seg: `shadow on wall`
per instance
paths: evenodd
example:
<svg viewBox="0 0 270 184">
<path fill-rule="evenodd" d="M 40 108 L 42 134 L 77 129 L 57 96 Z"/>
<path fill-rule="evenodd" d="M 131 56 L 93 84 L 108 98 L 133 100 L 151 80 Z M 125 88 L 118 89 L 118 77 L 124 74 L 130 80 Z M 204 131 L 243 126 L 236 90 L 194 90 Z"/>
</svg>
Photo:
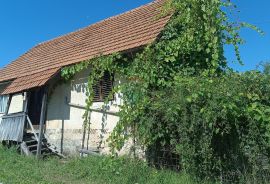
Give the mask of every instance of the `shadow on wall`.
<svg viewBox="0 0 270 184">
<path fill-rule="evenodd" d="M 64 136 L 65 120 L 69 120 L 70 118 L 70 108 L 66 102 L 66 99 L 70 99 L 71 95 L 71 90 L 70 83 L 68 83 L 64 84 L 56 85 L 55 89 L 54 89 L 49 97 L 48 101 L 47 112 L 47 117 L 46 129 L 48 129 L 48 125 L 47 123 L 50 122 L 49 128 L 57 131 L 59 130 L 61 131 L 60 144 L 57 145 L 60 146 L 60 152 L 63 153 L 64 140 Z"/>
<path fill-rule="evenodd" d="M 66 99 L 70 99 L 71 95 L 71 88 L 69 84 L 69 83 L 65 84 L 62 84 L 56 87 L 52 93 L 49 97 L 48 101 L 47 114 L 47 121 L 60 121 L 69 120 L 70 118 L 70 108 L 66 102 Z"/>
<path fill-rule="evenodd" d="M 64 148 L 66 143 L 64 140 L 70 141 L 65 136 L 65 130 L 67 126 L 70 128 L 70 126 L 72 123 L 76 128 L 75 121 L 78 126 L 81 116 L 82 115 L 77 114 L 77 110 L 74 112 L 68 102 L 81 105 L 85 105 L 86 94 L 87 86 L 87 78 L 81 78 L 77 76 L 75 80 L 62 84 L 58 85 L 57 83 L 61 83 L 59 77 L 54 83 L 56 87 L 54 89 L 51 94 L 49 98 L 47 113 L 47 121 L 46 128 L 53 139 L 57 139 L 55 142 L 60 149 L 61 153 L 63 153 L 63 146 Z M 70 122 L 70 125 L 66 125 Z M 61 138 L 60 136 L 61 133 Z"/>
<path fill-rule="evenodd" d="M 71 86 L 71 90 L 74 91 L 79 94 L 86 94 L 87 88 L 87 79 L 80 79 L 82 80 L 77 80 L 72 82 Z"/>
</svg>

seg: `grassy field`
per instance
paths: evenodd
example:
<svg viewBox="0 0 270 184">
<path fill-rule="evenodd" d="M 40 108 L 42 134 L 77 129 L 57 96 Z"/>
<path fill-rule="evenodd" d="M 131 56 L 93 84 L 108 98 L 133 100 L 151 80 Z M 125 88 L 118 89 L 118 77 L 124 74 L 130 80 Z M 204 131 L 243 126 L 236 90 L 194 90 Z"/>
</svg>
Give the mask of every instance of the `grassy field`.
<svg viewBox="0 0 270 184">
<path fill-rule="evenodd" d="M 35 183 L 33 184 L 42 183 L 46 184 L 53 183 L 59 183 L 82 184 L 86 183 L 93 184 L 111 184 L 109 183 L 118 184 L 193 184 L 195 183 L 192 178 L 185 174 L 179 174 L 174 172 L 154 169 L 149 167 L 144 163 L 124 158 L 114 159 L 103 157 L 74 158 L 66 160 L 53 159 L 41 161 L 39 161 L 34 158 L 25 157 L 17 154 L 14 150 L 7 150 L 1 147 L 0 148 L 0 183 L 7 184 L 28 184 Z"/>
</svg>

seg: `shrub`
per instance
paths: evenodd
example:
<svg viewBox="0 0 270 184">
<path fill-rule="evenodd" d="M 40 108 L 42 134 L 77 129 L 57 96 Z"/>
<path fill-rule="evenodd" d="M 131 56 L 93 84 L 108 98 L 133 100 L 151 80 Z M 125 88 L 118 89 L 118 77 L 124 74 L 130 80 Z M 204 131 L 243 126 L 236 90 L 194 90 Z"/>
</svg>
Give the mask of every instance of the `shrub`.
<svg viewBox="0 0 270 184">
<path fill-rule="evenodd" d="M 269 166 L 270 142 L 270 93 L 269 76 L 256 72 L 248 72 L 241 74 L 235 73 L 225 74 L 221 76 L 212 78 L 201 76 L 176 77 L 174 87 L 170 87 L 162 90 L 152 92 L 139 117 L 137 124 L 139 140 L 143 141 L 142 144 L 151 145 L 159 143 L 160 147 L 172 146 L 174 153 L 178 154 L 180 159 L 180 167 L 186 170 L 204 178 L 222 178 L 229 177 L 233 180 L 239 180 L 242 174 L 249 174 L 258 179 L 264 175 L 269 175 L 269 170 L 264 170 Z"/>
</svg>

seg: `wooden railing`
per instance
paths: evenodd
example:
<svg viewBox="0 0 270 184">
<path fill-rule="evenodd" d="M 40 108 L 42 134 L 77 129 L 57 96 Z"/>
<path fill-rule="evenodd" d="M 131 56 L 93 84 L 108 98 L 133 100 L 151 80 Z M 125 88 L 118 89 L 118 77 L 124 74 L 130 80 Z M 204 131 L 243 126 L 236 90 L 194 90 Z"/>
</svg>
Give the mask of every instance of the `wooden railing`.
<svg viewBox="0 0 270 184">
<path fill-rule="evenodd" d="M 23 138 L 24 124 L 25 113 L 20 113 L 10 114 L 2 116 L 2 120 L 0 126 L 0 140 L 10 140 L 14 141 L 21 142 Z"/>
<path fill-rule="evenodd" d="M 32 123 L 28 115 L 27 116 L 26 118 L 28 123 L 29 124 L 34 135 L 37 142 L 39 139 L 35 129 L 34 128 Z"/>
<path fill-rule="evenodd" d="M 32 131 L 36 140 L 38 141 L 39 139 L 37 134 L 29 117 L 26 113 L 22 112 L 21 113 L 17 113 L 4 115 L 2 116 L 2 120 L 0 124 L 0 140 L 11 140 L 21 142 L 23 138 L 23 134 L 25 122 L 26 119 L 26 121 L 31 128 Z"/>
</svg>

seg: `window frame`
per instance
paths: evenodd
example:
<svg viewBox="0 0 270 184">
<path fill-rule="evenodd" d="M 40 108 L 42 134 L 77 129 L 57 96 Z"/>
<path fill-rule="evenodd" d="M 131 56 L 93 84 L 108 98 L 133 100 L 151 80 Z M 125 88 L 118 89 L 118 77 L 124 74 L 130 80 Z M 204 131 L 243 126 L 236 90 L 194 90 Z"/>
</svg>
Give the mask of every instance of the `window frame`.
<svg viewBox="0 0 270 184">
<path fill-rule="evenodd" d="M 114 75 L 109 73 L 110 72 L 105 72 L 102 78 L 97 83 L 92 86 L 94 94 L 93 101 L 94 102 L 105 102 L 105 101 L 109 95 L 112 91 L 114 86 Z M 112 98 L 109 98 L 109 101 L 113 101 L 115 99 L 115 95 L 113 93 Z M 98 90 L 98 95 L 97 93 Z M 106 89 L 107 88 L 109 89 Z M 107 90 L 104 90 L 105 89 Z M 110 92 L 107 92 L 108 91 Z"/>
</svg>

